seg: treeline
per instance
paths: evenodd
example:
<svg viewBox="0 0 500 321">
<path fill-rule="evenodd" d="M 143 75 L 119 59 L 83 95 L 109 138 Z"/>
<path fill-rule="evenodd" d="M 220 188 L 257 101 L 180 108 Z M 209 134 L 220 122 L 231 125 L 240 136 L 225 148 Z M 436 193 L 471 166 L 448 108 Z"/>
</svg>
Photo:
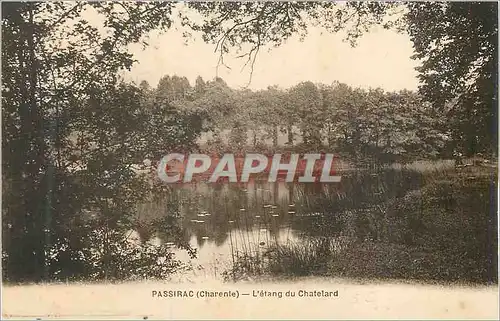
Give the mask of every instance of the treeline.
<svg viewBox="0 0 500 321">
<path fill-rule="evenodd" d="M 198 76 L 193 87 L 185 77 L 167 75 L 160 80 L 156 88 L 152 88 L 147 82 L 143 81 L 140 86 L 152 101 L 162 101 L 180 111 L 194 113 L 203 119 L 201 131 L 211 131 L 212 137 L 204 144 L 206 149 L 230 151 L 283 149 L 278 142 L 278 136 L 286 135 L 285 149 L 299 151 L 330 151 L 356 162 L 366 161 L 384 163 L 413 161 L 418 159 L 449 158 L 453 152 L 453 143 L 446 117 L 435 110 L 417 94 L 411 91 L 387 92 L 381 89 L 362 90 L 338 82 L 330 85 L 316 84 L 309 81 L 300 83 L 288 89 L 271 86 L 264 90 L 232 89 L 220 77 L 210 81 L 205 81 Z M 228 143 L 223 139 L 224 133 L 228 133 Z"/>
<path fill-rule="evenodd" d="M 77 101 L 56 97 L 60 110 L 50 109 L 52 102 L 41 101 L 40 115 L 32 120 L 33 124 L 41 124 L 41 127 L 28 127 L 14 112 L 19 106 L 17 97 L 25 98 L 27 94 L 22 88 L 11 87 L 8 95 L 4 95 L 2 190 L 2 271 L 4 280 L 16 282 L 50 280 L 109 280 L 154 277 L 163 278 L 181 266 L 168 248 L 148 244 L 134 245 L 128 241 L 129 231 L 138 228 L 137 205 L 166 195 L 162 186 L 150 184 L 151 177 L 148 173 L 138 174 L 134 164 L 141 164 L 145 158 L 158 159 L 169 150 L 193 150 L 200 126 L 194 126 L 200 118 L 192 114 L 177 112 L 167 105 L 155 104 L 146 109 L 144 96 L 139 88 L 126 84 L 111 84 L 105 87 L 90 89 L 87 96 Z M 169 205 L 167 221 L 160 223 L 164 231 L 176 237 L 175 243 L 191 252 L 190 247 L 180 236 L 181 229 L 173 218 L 179 213 Z"/>
<path fill-rule="evenodd" d="M 132 166 L 147 158 L 158 159 L 169 151 L 193 151 L 202 132 L 212 130 L 216 136 L 225 128 L 231 130 L 232 145 L 241 148 L 245 130 L 262 130 L 274 140 L 282 129 L 287 133 L 294 148 L 300 147 L 289 126 L 298 126 L 304 145 L 313 146 L 326 139 L 323 145 L 356 158 L 375 157 L 389 161 L 411 155 L 425 157 L 446 155 L 449 146 L 470 154 L 489 149 L 496 151 L 496 133 L 490 134 L 496 118 L 497 45 L 478 46 L 477 43 L 497 44 L 497 13 L 490 6 L 461 4 L 447 6 L 443 17 L 443 6 L 426 6 L 418 9 L 428 13 L 417 19 L 423 26 L 411 24 L 419 57 L 432 56 L 421 71 L 426 85 L 423 92 L 435 109 L 430 108 L 412 93 L 384 93 L 380 90 L 362 91 L 344 85 L 324 86 L 304 83 L 288 90 L 273 88 L 256 92 L 230 89 L 220 78 L 209 82 L 198 79 L 194 86 L 181 77 L 164 78 L 156 89 L 120 83 L 118 75 L 124 70 L 130 70 L 136 60 L 129 50 L 130 44 L 144 44 L 145 37 L 153 30 L 169 30 L 175 17 L 172 13 L 173 2 L 9 2 L 2 6 L 2 278 L 11 282 L 55 280 L 122 279 L 153 276 L 163 278 L 178 266 L 167 247 L 130 246 L 127 240 L 129 229 L 137 229 L 137 205 L 156 197 L 165 197 L 165 189 L 149 185 L 149 176 L 139 176 Z M 193 9 L 208 16 L 208 24 L 220 14 L 230 20 L 234 13 L 257 16 L 246 20 L 259 28 L 250 28 L 246 23 L 231 27 L 230 43 L 250 42 L 252 38 L 277 44 L 297 31 L 293 22 L 274 29 L 283 10 L 304 11 L 313 14 L 319 5 L 298 3 L 248 3 L 244 12 L 236 2 L 209 5 L 192 3 Z M 172 206 L 165 209 L 167 216 L 161 223 L 162 229 L 178 236 L 180 228 L 176 223 L 177 209 Z M 456 40 L 435 55 L 434 40 L 451 34 Z M 224 28 L 191 26 L 192 30 L 203 30 L 206 40 L 215 39 Z M 471 90 L 465 90 L 471 65 L 480 74 Z M 436 114 L 446 102 L 461 96 L 460 103 L 451 107 L 448 113 Z M 354 11 L 380 13 L 380 7 L 355 5 Z M 98 24 L 92 24 L 84 15 L 89 10 L 100 17 Z M 486 64 L 483 69 L 476 69 L 475 61 Z M 426 24 L 442 27 L 441 33 Z M 187 246 L 179 237 L 176 245 Z M 303 19 L 299 14 L 285 19 Z"/>
</svg>

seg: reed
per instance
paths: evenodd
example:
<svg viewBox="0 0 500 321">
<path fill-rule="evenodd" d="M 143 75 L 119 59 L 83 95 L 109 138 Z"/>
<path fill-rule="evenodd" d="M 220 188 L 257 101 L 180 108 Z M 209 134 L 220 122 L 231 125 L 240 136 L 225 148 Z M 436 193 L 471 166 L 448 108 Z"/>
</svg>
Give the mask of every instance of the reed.
<svg viewBox="0 0 500 321">
<path fill-rule="evenodd" d="M 477 282 L 496 282 L 496 235 L 495 184 L 497 176 L 494 168 L 465 167 L 457 169 L 450 162 L 422 163 L 404 166 L 345 172 L 340 184 L 260 184 L 256 182 L 244 185 L 228 184 L 192 187 L 180 190 L 176 202 L 182 203 L 181 225 L 192 234 L 207 237 L 207 241 L 229 248 L 227 259 L 228 268 L 222 273 L 222 267 L 213 273 L 232 281 L 269 277 L 289 277 L 309 275 L 326 275 L 356 278 L 394 278 L 449 281 L 466 280 Z M 192 223 L 198 220 L 196 214 L 211 212 L 201 223 Z"/>
</svg>

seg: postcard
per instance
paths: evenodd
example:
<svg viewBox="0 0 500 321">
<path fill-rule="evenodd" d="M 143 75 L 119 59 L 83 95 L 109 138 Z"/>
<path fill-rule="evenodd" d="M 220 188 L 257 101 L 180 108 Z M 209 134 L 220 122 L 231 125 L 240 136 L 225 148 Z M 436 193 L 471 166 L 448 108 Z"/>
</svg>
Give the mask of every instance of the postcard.
<svg viewBox="0 0 500 321">
<path fill-rule="evenodd" d="M 61 319 L 200 320 L 498 319 L 498 2 L 365 2 L 116 1 L 8 2 L 1 4 L 2 90 L 2 319 L 45 320 Z"/>
</svg>

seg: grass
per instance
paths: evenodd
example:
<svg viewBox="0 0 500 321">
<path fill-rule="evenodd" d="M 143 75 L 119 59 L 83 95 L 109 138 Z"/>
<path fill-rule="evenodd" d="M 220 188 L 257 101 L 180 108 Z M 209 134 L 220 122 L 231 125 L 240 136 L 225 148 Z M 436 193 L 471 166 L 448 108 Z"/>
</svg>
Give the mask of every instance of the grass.
<svg viewBox="0 0 500 321">
<path fill-rule="evenodd" d="M 346 186 L 347 194 L 341 197 L 323 194 L 323 202 L 299 198 L 296 202 L 298 208 L 302 203 L 321 212 L 320 216 L 307 220 L 301 220 L 296 224 L 304 229 L 304 236 L 299 242 L 271 240 L 264 249 L 250 250 L 251 243 L 233 249 L 233 267 L 224 275 L 229 279 L 237 280 L 247 277 L 325 275 L 338 277 L 380 279 L 403 279 L 430 282 L 498 284 L 497 269 L 497 252 L 496 173 L 494 168 L 469 167 L 458 169 L 442 166 L 431 168 L 427 167 L 419 171 L 418 178 L 388 172 L 378 183 L 381 196 L 375 197 L 370 192 L 371 176 L 357 176 Z M 393 184 L 392 188 L 379 187 Z M 413 189 L 408 185 L 413 179 Z M 361 191 L 359 186 L 369 186 Z"/>
<path fill-rule="evenodd" d="M 402 166 L 382 168 L 376 171 L 362 170 L 342 173 L 342 183 L 329 185 L 295 184 L 288 186 L 287 196 L 281 199 L 276 185 L 263 186 L 257 185 L 236 186 L 225 184 L 207 186 L 199 185 L 178 189 L 178 194 L 170 193 L 167 202 L 140 208 L 141 218 L 150 222 L 174 209 L 185 213 L 179 217 L 183 227 L 191 231 L 183 236 L 184 243 L 195 235 L 201 248 L 205 242 L 214 242 L 218 246 L 229 244 L 229 266 L 223 274 L 225 280 L 239 280 L 251 278 L 284 278 L 309 275 L 369 279 L 397 279 L 452 283 L 497 283 L 497 256 L 496 168 L 492 166 L 467 166 L 456 169 L 452 161 L 421 161 Z M 165 228 L 154 227 L 162 240 L 170 241 L 174 234 L 165 233 Z"/>
</svg>

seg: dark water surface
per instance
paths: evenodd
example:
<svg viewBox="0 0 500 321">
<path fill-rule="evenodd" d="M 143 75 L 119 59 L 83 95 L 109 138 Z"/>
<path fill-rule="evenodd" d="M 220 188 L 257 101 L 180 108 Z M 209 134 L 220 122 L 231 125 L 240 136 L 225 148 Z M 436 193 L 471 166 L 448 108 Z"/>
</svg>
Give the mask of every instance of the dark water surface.
<svg viewBox="0 0 500 321">
<path fill-rule="evenodd" d="M 338 237 L 350 235 L 363 240 L 373 238 L 377 232 L 380 222 L 362 227 L 366 222 L 358 222 L 359 211 L 373 211 L 374 221 L 381 221 L 383 217 L 377 218 L 378 205 L 392 198 L 404 195 L 410 190 L 421 188 L 420 175 L 413 172 L 405 172 L 394 169 L 372 173 L 364 172 L 345 173 L 339 183 L 323 183 L 250 182 L 245 184 L 225 183 L 197 183 L 177 185 L 164 202 L 144 207 L 141 211 L 146 216 L 161 216 L 171 212 L 174 207 L 180 214 L 181 224 L 185 230 L 185 237 L 198 251 L 200 261 L 228 258 L 234 250 L 252 251 L 261 248 L 265 248 L 272 243 L 300 242 L 310 237 Z M 149 235 L 144 238 L 156 237 L 157 242 L 171 243 L 168 233 L 154 235 Z"/>
<path fill-rule="evenodd" d="M 493 172 L 469 172 L 423 171 L 401 168 L 387 168 L 377 171 L 368 170 L 343 172 L 341 183 L 322 183 L 250 182 L 245 184 L 225 183 L 197 183 L 177 185 L 159 203 L 144 205 L 140 210 L 143 220 L 156 219 L 173 215 L 184 233 L 184 242 L 189 242 L 198 252 L 198 258 L 192 262 L 219 271 L 235 265 L 235 258 L 241 254 L 257 256 L 276 245 L 298 246 L 303 253 L 291 253 L 291 259 L 301 260 L 316 248 L 299 247 L 313 240 L 328 240 L 331 255 L 342 252 L 335 259 L 331 268 L 345 276 L 352 277 L 377 276 L 393 278 L 417 278 L 460 281 L 469 280 L 476 282 L 496 282 L 497 216 L 495 208 Z M 175 246 L 176 240 L 172 233 L 159 228 L 155 233 L 138 231 L 142 239 Z M 176 256 L 188 260 L 187 253 L 180 251 Z"/>
</svg>

